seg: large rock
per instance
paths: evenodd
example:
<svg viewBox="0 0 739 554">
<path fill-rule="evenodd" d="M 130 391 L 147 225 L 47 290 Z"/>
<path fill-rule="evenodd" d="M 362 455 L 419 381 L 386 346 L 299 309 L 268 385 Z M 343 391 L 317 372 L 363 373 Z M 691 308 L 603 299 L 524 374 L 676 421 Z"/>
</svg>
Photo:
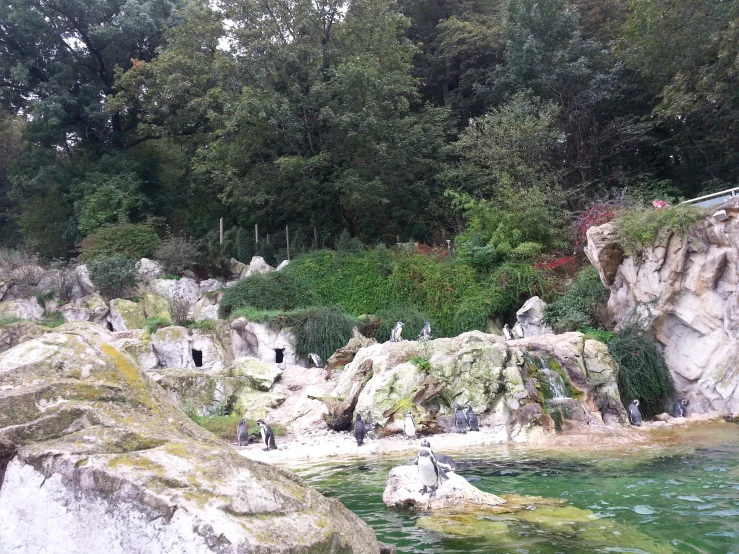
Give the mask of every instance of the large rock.
<svg viewBox="0 0 739 554">
<path fill-rule="evenodd" d="M 75 269 L 75 280 L 72 289 L 72 299 L 75 300 L 80 299 L 95 293 L 96 290 L 85 264 L 77 266 Z"/>
<path fill-rule="evenodd" d="M 25 342 L 0 355 L 0 535 L 0 552 L 44 552 L 48 554 L 179 554 L 236 553 L 285 554 L 296 552 L 381 553 L 373 531 L 337 501 L 325 498 L 287 471 L 246 459 L 194 423 L 172 405 L 165 392 L 137 367 L 133 360 L 100 338 L 106 332 L 101 329 L 101 335 L 60 332 Z"/>
<path fill-rule="evenodd" d="M 19 322 L 0 326 L 0 352 L 4 352 L 24 342 L 38 338 L 47 333 L 48 329 L 43 328 L 33 323 L 27 322 Z"/>
<path fill-rule="evenodd" d="M 146 318 L 159 318 L 167 320 L 171 320 L 170 308 L 167 299 L 147 291 L 142 294 L 139 304 L 143 310 L 144 314 Z"/>
<path fill-rule="evenodd" d="M 457 512 L 492 509 L 505 504 L 505 500 L 493 494 L 484 492 L 472 485 L 463 477 L 453 472 L 448 472 L 447 477 L 437 489 L 434 495 L 426 494 L 421 494 L 422 485 L 418 476 L 418 469 L 417 465 L 394 466 L 390 471 L 383 495 L 383 501 L 389 508 L 427 511 L 442 510 L 453 510 Z"/>
<path fill-rule="evenodd" d="M 295 339 L 289 329 L 283 328 L 273 328 L 268 324 L 248 321 L 240 316 L 231 323 L 231 339 L 234 357 L 253 357 L 269 363 L 297 364 L 299 361 L 295 353 Z"/>
<path fill-rule="evenodd" d="M 110 310 L 107 319 L 113 331 L 124 331 L 134 329 L 142 329 L 146 320 L 146 316 L 143 307 L 136 302 L 124 299 L 114 299 L 110 301 Z"/>
<path fill-rule="evenodd" d="M 661 344 L 679 396 L 689 398 L 691 412 L 718 411 L 733 418 L 739 416 L 739 329 L 739 203 L 734 201 L 721 206 L 730 217 L 722 221 L 707 217 L 696 224 L 693 232 L 684 238 L 665 232 L 638 258 L 601 254 L 619 250 L 611 224 L 588 229 L 588 256 L 611 291 L 608 307 L 620 327 L 635 324 L 652 332 Z"/>
<path fill-rule="evenodd" d="M 44 315 L 44 308 L 40 305 L 35 297 L 29 298 L 22 298 L 8 301 L 0 302 L 0 317 L 23 320 L 39 321 L 43 319 Z"/>
<path fill-rule="evenodd" d="M 165 368 L 198 369 L 205 371 L 217 371 L 222 369 L 233 360 L 228 343 L 225 347 L 222 340 L 229 337 L 218 329 L 211 332 L 197 329 L 192 330 L 185 327 L 175 326 L 160 328 L 152 337 L 151 343 L 153 351 L 157 358 L 159 367 Z"/>
<path fill-rule="evenodd" d="M 275 271 L 275 268 L 266 263 L 263 257 L 259 256 L 253 256 L 246 271 L 242 275 L 242 277 L 248 277 L 252 275 L 269 273 L 270 272 Z"/>
<path fill-rule="evenodd" d="M 106 319 L 109 312 L 108 306 L 100 295 L 94 293 L 89 295 L 75 300 L 61 307 L 59 310 L 62 314 L 66 322 L 79 321 L 89 321 L 97 323 L 108 323 Z M 109 329 L 112 330 L 112 323 Z"/>
<path fill-rule="evenodd" d="M 151 281 L 149 286 L 153 292 L 170 300 L 177 298 L 182 299 L 193 305 L 200 297 L 200 287 L 196 281 L 186 277 L 178 279 L 155 279 Z"/>
<path fill-rule="evenodd" d="M 136 265 L 136 270 L 140 279 L 147 281 L 159 278 L 166 273 L 159 262 L 146 258 L 142 258 Z"/>
<path fill-rule="evenodd" d="M 280 378 L 282 372 L 273 364 L 265 363 L 253 358 L 240 358 L 226 370 L 232 377 L 242 378 L 245 383 L 253 389 L 261 391 L 267 391 L 271 389 L 276 380 Z"/>
<path fill-rule="evenodd" d="M 524 337 L 530 337 L 552 333 L 552 329 L 544 323 L 546 303 L 537 296 L 533 296 L 526 301 L 523 305 L 516 313 L 516 317 L 524 332 Z"/>
<path fill-rule="evenodd" d="M 345 346 L 336 350 L 327 361 L 326 371 L 330 374 L 330 371 L 336 368 L 343 367 L 352 362 L 360 349 L 377 343 L 376 339 L 364 337 L 355 327 L 352 331 L 352 337 Z"/>
<path fill-rule="evenodd" d="M 217 320 L 219 316 L 219 304 L 222 297 L 222 292 L 218 291 L 206 291 L 200 299 L 190 308 L 189 319 L 196 321 L 201 321 L 207 319 Z"/>
</svg>

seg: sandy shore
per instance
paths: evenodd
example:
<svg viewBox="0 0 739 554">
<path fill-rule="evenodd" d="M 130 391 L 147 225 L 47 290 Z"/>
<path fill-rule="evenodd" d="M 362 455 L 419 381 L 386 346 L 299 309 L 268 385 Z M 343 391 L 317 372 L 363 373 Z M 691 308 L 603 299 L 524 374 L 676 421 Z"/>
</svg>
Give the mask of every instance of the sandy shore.
<svg viewBox="0 0 739 554">
<path fill-rule="evenodd" d="M 338 461 L 385 457 L 413 456 L 417 454 L 421 440 L 426 437 L 435 451 L 452 454 L 491 446 L 516 448 L 525 447 L 541 449 L 579 449 L 606 448 L 647 445 L 656 440 L 659 431 L 682 426 L 690 426 L 723 419 L 719 413 L 696 414 L 689 418 L 675 418 L 665 422 L 647 422 L 641 427 L 608 428 L 603 426 L 574 428 L 567 432 L 550 435 L 537 434 L 524 443 L 507 441 L 507 436 L 504 429 L 482 428 L 480 432 L 469 432 L 465 434 L 445 433 L 411 439 L 398 435 L 376 439 L 366 438 L 363 446 L 358 446 L 352 434 L 348 432 L 340 433 L 324 430 L 309 430 L 277 439 L 278 450 L 263 452 L 261 444 L 252 444 L 246 447 L 235 447 L 240 454 L 248 458 L 286 467 L 324 461 Z"/>
</svg>

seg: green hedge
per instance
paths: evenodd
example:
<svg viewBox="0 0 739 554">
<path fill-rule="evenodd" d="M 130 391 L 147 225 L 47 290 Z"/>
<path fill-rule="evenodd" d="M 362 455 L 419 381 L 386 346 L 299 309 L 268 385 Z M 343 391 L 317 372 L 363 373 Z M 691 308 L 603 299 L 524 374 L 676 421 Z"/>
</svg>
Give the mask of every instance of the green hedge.
<svg viewBox="0 0 739 554">
<path fill-rule="evenodd" d="M 109 255 L 113 253 L 120 253 L 135 261 L 145 258 L 151 258 L 160 241 L 156 232 L 151 225 L 143 224 L 123 224 L 103 227 L 96 232 L 86 237 L 79 246 L 82 260 L 86 262 L 91 259 L 101 256 Z"/>
<path fill-rule="evenodd" d="M 274 310 L 287 311 L 310 305 L 312 298 L 310 291 L 301 286 L 300 282 L 292 276 L 284 272 L 270 272 L 272 273 L 253 275 L 242 280 L 237 284 L 224 290 L 219 309 L 219 316 L 223 318 L 229 317 L 233 312 L 245 307 L 250 307 L 262 310 Z"/>
<path fill-rule="evenodd" d="M 546 306 L 544 322 L 558 333 L 572 331 L 585 327 L 597 328 L 606 325 L 606 306 L 610 294 L 607 288 L 602 284 L 598 272 L 592 267 L 586 267 L 579 272 L 573 285 L 562 297 Z"/>
</svg>

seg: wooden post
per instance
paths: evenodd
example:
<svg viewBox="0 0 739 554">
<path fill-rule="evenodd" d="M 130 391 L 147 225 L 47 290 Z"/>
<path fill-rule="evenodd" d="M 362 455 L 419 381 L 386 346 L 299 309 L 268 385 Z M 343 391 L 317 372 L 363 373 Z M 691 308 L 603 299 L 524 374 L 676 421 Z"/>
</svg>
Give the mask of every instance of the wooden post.
<svg viewBox="0 0 739 554">
<path fill-rule="evenodd" d="M 286 231 L 287 256 L 287 259 L 289 262 L 290 258 L 290 248 L 289 227 L 287 224 L 285 229 Z"/>
<path fill-rule="evenodd" d="M 267 234 L 266 236 L 266 240 L 268 247 L 270 244 L 270 234 Z"/>
<path fill-rule="evenodd" d="M 255 244 L 258 245 L 259 241 L 259 233 L 258 224 L 255 224 Z"/>
<path fill-rule="evenodd" d="M 314 242 L 313 247 L 314 249 L 317 248 L 318 235 L 317 234 L 317 227 L 314 226 Z"/>
<path fill-rule="evenodd" d="M 219 225 L 220 237 L 220 243 L 222 246 L 224 239 L 224 221 L 222 216 L 220 219 Z"/>
</svg>

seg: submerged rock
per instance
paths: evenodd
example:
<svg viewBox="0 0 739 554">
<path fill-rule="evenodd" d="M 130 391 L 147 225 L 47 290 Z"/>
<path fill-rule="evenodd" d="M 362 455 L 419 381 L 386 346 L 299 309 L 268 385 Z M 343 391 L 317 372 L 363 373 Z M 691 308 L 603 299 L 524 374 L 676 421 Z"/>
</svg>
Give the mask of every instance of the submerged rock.
<svg viewBox="0 0 739 554">
<path fill-rule="evenodd" d="M 390 472 L 383 495 L 383 501 L 387 507 L 402 509 L 473 511 L 495 508 L 505 504 L 505 500 L 495 495 L 481 491 L 471 484 L 463 477 L 453 472 L 447 472 L 448 478 L 437 489 L 433 496 L 419 492 L 422 486 L 418 476 L 418 466 L 414 465 L 394 467 Z"/>
<path fill-rule="evenodd" d="M 0 552 L 45 552 L 49 554 L 125 554 L 236 553 L 285 554 L 296 552 L 375 554 L 391 551 L 378 544 L 373 530 L 338 502 L 324 497 L 287 471 L 246 459 L 202 429 L 172 405 L 165 392 L 139 368 L 133 360 L 104 340 L 109 334 L 100 327 L 100 333 L 84 332 L 85 326 L 51 334 L 21 344 L 0 355 L 0 493 Z"/>
</svg>

